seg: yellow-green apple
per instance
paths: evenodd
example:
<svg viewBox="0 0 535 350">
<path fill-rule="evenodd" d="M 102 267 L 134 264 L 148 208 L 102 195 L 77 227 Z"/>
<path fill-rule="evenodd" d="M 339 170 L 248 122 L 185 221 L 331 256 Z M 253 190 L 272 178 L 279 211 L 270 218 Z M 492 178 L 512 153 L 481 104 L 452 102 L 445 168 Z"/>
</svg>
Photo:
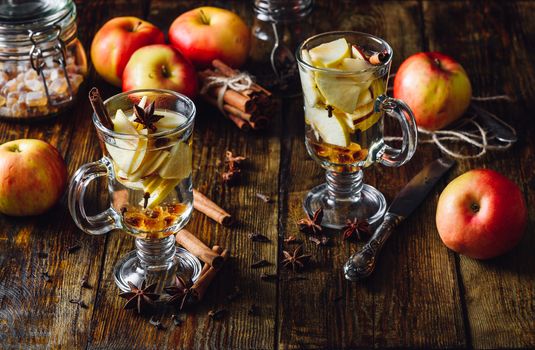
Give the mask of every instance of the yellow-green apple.
<svg viewBox="0 0 535 350">
<path fill-rule="evenodd" d="M 524 232 L 527 221 L 527 208 L 522 194 L 518 186 L 506 177 L 496 171 L 485 169 L 477 169 L 466 172 L 449 183 L 440 196 L 436 213 L 436 223 L 438 231 L 442 240 L 447 247 L 457 252 L 473 258 L 482 259 L 491 258 L 502 254 L 513 248 L 520 240 Z"/>
<path fill-rule="evenodd" d="M 214 7 L 200 7 L 184 13 L 175 19 L 170 28 L 168 36 L 171 44 L 182 52 L 196 67 L 201 68 L 209 66 L 214 59 L 218 59 L 235 68 L 239 67 L 246 61 L 250 46 L 250 32 L 248 27 L 238 15 L 228 10 Z"/>
<path fill-rule="evenodd" d="M 135 89 L 156 88 L 173 90 L 192 98 L 196 95 L 198 85 L 196 71 L 190 62 L 176 49 L 168 45 L 150 45 L 139 49 L 134 53 L 125 68 L 123 75 L 123 91 L 127 91 Z"/>
<path fill-rule="evenodd" d="M 99 29 L 94 38 L 91 47 L 91 58 L 97 73 L 110 83 L 120 88 L 123 71 L 132 54 L 141 47 L 153 44 L 164 44 L 164 35 L 157 27 L 150 23 L 142 20 L 136 17 L 116 17 L 105 23 L 103 27 Z"/>
<path fill-rule="evenodd" d="M 401 99 L 407 103 L 413 111 L 418 127 L 432 131 L 440 129 L 461 117 L 469 106 L 472 94 L 471 84 L 465 71 L 459 63 L 449 56 L 436 52 L 420 52 L 409 57 L 400 66 L 395 76 L 393 93 L 395 98 Z"/>
<path fill-rule="evenodd" d="M 8 215 L 17 216 L 37 215 L 43 213 L 52 207 L 61 197 L 65 189 L 67 178 L 67 171 L 64 161 L 58 151 L 51 145 L 43 141 L 34 139 L 19 139 L 5 143 L 0 146 L 0 212 Z"/>
</svg>

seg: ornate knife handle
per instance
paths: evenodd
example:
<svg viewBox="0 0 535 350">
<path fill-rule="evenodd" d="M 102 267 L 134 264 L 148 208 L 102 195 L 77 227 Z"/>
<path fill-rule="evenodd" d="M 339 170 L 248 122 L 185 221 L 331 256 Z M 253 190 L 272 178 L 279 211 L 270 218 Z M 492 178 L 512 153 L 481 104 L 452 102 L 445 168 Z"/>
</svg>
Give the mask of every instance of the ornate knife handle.
<svg viewBox="0 0 535 350">
<path fill-rule="evenodd" d="M 386 241 L 390 236 L 394 228 L 402 221 L 403 217 L 390 213 L 386 213 L 382 223 L 375 231 L 373 235 L 367 243 L 358 251 L 351 256 L 344 266 L 344 274 L 345 278 L 352 281 L 356 281 L 367 277 L 374 271 L 378 254 Z"/>
</svg>

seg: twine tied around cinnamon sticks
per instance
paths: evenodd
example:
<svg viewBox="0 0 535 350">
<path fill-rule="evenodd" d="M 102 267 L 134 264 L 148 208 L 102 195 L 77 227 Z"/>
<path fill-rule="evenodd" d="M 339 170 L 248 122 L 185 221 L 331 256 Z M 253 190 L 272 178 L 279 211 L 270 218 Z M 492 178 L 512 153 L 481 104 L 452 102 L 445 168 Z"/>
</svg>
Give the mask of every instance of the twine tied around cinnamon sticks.
<svg viewBox="0 0 535 350">
<path fill-rule="evenodd" d="M 213 60 L 212 67 L 199 73 L 201 84 L 201 96 L 209 103 L 215 106 L 229 119 L 239 128 L 246 131 L 252 129 L 257 130 L 265 128 L 275 111 L 276 105 L 273 100 L 271 92 L 254 82 L 253 77 L 248 73 L 235 70 L 228 66 L 220 60 Z"/>
<path fill-rule="evenodd" d="M 233 90 L 239 91 L 243 91 L 250 88 L 253 84 L 253 80 L 249 74 L 245 72 L 240 72 L 234 76 L 226 77 L 228 76 L 209 76 L 205 78 L 203 87 L 201 90 L 201 94 L 206 94 L 211 88 L 216 87 L 220 87 L 217 91 L 217 106 L 222 113 L 226 115 L 227 113 L 224 108 L 224 97 L 225 93 L 229 88 Z"/>
</svg>

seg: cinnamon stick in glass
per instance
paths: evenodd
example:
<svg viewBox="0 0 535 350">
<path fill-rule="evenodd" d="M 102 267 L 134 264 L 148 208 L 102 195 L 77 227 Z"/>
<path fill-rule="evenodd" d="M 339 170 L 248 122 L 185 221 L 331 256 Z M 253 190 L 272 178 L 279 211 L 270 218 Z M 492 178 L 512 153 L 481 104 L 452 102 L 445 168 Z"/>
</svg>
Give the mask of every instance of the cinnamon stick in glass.
<svg viewBox="0 0 535 350">
<path fill-rule="evenodd" d="M 181 229 L 176 235 L 176 242 L 205 263 L 208 264 L 217 270 L 221 267 L 224 261 L 223 257 L 213 251 L 194 235 L 190 232 L 185 229 Z"/>
<path fill-rule="evenodd" d="M 202 193 L 195 189 L 193 189 L 193 195 L 194 199 L 193 204 L 195 209 L 201 212 L 209 217 L 215 221 L 225 226 L 228 226 L 232 224 L 233 220 L 231 215 L 212 201 Z"/>
<path fill-rule="evenodd" d="M 96 116 L 104 127 L 110 130 L 113 130 L 113 124 L 109 115 L 105 107 L 102 99 L 100 95 L 99 90 L 94 86 L 89 92 L 89 99 Z"/>
<path fill-rule="evenodd" d="M 201 301 L 212 281 L 215 277 L 217 273 L 217 270 L 210 266 L 208 266 L 204 274 L 201 272 L 199 279 L 195 282 L 191 288 L 195 291 L 192 295 L 195 299 L 196 302 Z M 221 257 L 226 261 L 229 256 L 229 252 L 226 248 L 221 254 Z M 222 249 L 218 246 L 215 246 L 211 249 Z M 203 270 L 207 265 L 203 266 Z"/>
</svg>

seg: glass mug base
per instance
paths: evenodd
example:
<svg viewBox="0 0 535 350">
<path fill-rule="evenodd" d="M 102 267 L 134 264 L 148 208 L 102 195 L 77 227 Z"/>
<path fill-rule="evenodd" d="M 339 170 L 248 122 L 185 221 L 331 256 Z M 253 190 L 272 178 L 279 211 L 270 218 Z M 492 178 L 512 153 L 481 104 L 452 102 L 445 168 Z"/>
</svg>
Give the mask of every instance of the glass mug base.
<svg viewBox="0 0 535 350">
<path fill-rule="evenodd" d="M 148 269 L 142 264 L 137 251 L 132 251 L 127 254 L 118 261 L 114 268 L 114 277 L 116 285 L 123 291 L 130 291 L 128 281 L 139 287 L 145 280 L 147 285 L 158 283 L 155 293 L 161 293 L 164 287 L 173 285 L 177 274 L 187 280 L 194 282 L 199 278 L 202 267 L 201 263 L 198 258 L 183 248 L 175 246 L 176 250 L 174 255 L 165 265 L 161 265 L 160 268 L 155 268 Z"/>
<path fill-rule="evenodd" d="M 350 197 L 342 198 L 337 198 L 330 193 L 328 184 L 325 183 L 313 188 L 305 197 L 303 205 L 305 211 L 308 215 L 312 216 L 315 211 L 321 207 L 324 214 L 321 226 L 336 229 L 342 229 L 346 224 L 348 219 L 358 218 L 367 220 L 371 228 L 375 229 L 378 224 L 385 214 L 387 205 L 386 200 L 382 193 L 375 188 L 367 184 L 363 184 L 360 193 Z"/>
</svg>

